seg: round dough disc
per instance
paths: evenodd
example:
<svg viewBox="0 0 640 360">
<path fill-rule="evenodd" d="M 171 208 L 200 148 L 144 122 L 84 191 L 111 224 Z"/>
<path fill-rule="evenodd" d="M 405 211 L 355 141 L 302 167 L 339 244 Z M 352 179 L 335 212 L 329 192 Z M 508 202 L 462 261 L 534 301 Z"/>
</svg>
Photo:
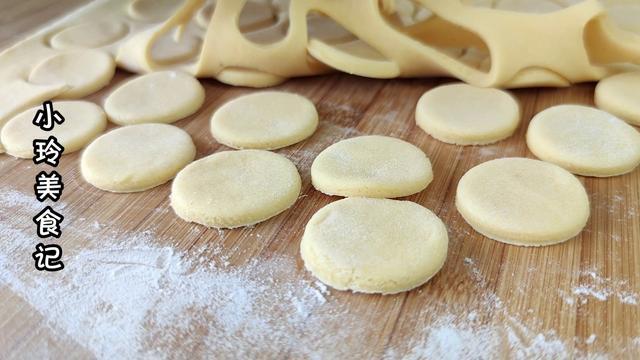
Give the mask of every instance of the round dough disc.
<svg viewBox="0 0 640 360">
<path fill-rule="evenodd" d="M 240 97 L 226 103 L 215 112 L 211 120 L 211 131 L 214 138 L 219 142 L 233 148 L 240 149 L 249 148 L 270 150 L 289 146 L 305 139 L 313 134 L 318 124 L 318 115 L 313 103 L 304 97 L 291 93 L 272 91 L 264 91 Z"/>
<path fill-rule="evenodd" d="M 292 206 L 298 198 L 301 187 L 301 180 L 295 165 L 285 157 L 271 152 L 261 150 L 222 151 L 197 161 L 184 168 L 176 177 L 173 183 L 171 195 L 171 205 L 178 216 L 185 220 L 217 228 L 233 228 L 255 224 L 268 219 L 282 212 Z"/>
<path fill-rule="evenodd" d="M 54 110 L 58 111 L 66 120 L 61 124 L 56 123 L 52 131 L 45 131 L 36 126 L 32 122 L 37 112 L 42 106 L 33 107 L 15 116 L 2 129 L 1 140 L 8 154 L 16 157 L 28 159 L 33 158 L 33 139 L 45 139 L 53 135 L 64 148 L 63 155 L 74 152 L 82 148 L 105 130 L 107 122 L 105 114 L 99 106 L 91 102 L 83 101 L 64 101 L 53 103 Z"/>
<path fill-rule="evenodd" d="M 117 124 L 126 125 L 155 122 L 156 123 L 171 123 L 186 117 L 196 112 L 203 105 L 205 93 L 199 81 L 192 76 L 183 72 L 175 71 L 161 71 L 143 75 L 127 82 L 111 93 L 105 102 L 105 110 L 110 120 Z"/>
<path fill-rule="evenodd" d="M 81 172 L 87 182 L 103 190 L 115 192 L 133 192 L 146 190 L 162 184 L 170 180 L 185 166 L 195 159 L 196 150 L 189 134 L 177 127 L 165 124 L 141 124 L 118 128 L 101 136 L 91 143 L 83 153 L 81 161 Z"/>
<path fill-rule="evenodd" d="M 98 21 L 76 25 L 62 30 L 51 38 L 50 43 L 53 48 L 60 49 L 72 49 L 95 48 L 106 46 L 112 44 L 126 36 L 129 31 L 128 26 L 124 23 L 116 21 Z"/>
<path fill-rule="evenodd" d="M 116 66 L 110 55 L 101 51 L 93 50 L 81 50 L 61 53 L 48 58 L 43 61 L 34 68 L 29 77 L 29 81 L 33 83 L 46 85 L 55 84 L 64 84 L 70 88 L 57 97 L 62 98 L 81 98 L 97 91 L 108 85 L 114 75 Z"/>
<path fill-rule="evenodd" d="M 313 186 L 318 190 L 329 195 L 336 195 L 348 197 L 363 197 L 390 198 L 406 196 L 419 192 L 426 188 L 433 178 L 431 163 L 422 150 L 415 146 L 402 140 L 390 137 L 373 135 L 374 136 L 364 136 L 343 140 L 328 147 L 317 156 L 311 167 L 311 174 Z"/>
<path fill-rule="evenodd" d="M 461 179 L 458 185 L 456 199 L 456 207 L 466 221 L 478 232 L 492 239 L 515 245 L 530 246 L 549 245 L 565 241 L 577 235 L 587 223 L 590 211 L 587 193 L 578 179 L 567 171 L 553 164 L 525 158 L 503 158 L 483 163 L 469 170 Z"/>
<path fill-rule="evenodd" d="M 505 91 L 496 89 L 475 87 L 467 84 L 452 84 L 438 87 L 426 92 L 419 100 L 416 107 L 416 119 L 417 125 L 430 135 L 443 142 L 460 145 L 482 145 L 494 143 L 512 135 L 518 126 L 520 119 L 520 112 L 519 105 L 515 98 Z"/>
<path fill-rule="evenodd" d="M 595 92 L 595 103 L 599 108 L 617 116 L 631 124 L 640 126 L 640 72 L 631 72 L 615 75 L 601 80 L 596 87 Z"/>
<path fill-rule="evenodd" d="M 558 165 L 576 174 L 601 177 L 620 175 L 632 171 L 640 162 L 640 133 L 625 122 L 606 112 L 590 107 L 575 105 L 562 105 L 549 108 L 536 115 L 530 123 L 527 134 L 527 144 L 529 148 L 538 158 Z"/>
<path fill-rule="evenodd" d="M 441 269 L 446 259 L 448 243 L 447 229 L 441 220 L 429 210 L 413 202 L 384 199 L 354 198 L 346 198 L 332 203 L 319 210 L 308 222 L 300 245 L 302 258 L 307 269 L 323 282 L 339 290 L 351 290 L 355 292 L 392 294 L 412 289 L 425 283 Z"/>
</svg>

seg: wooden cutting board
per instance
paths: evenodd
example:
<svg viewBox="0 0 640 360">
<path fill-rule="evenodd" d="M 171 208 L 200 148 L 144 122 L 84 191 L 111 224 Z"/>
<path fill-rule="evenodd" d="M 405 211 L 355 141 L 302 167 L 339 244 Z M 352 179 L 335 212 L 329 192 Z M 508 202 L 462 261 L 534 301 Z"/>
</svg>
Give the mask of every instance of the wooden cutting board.
<svg viewBox="0 0 640 360">
<path fill-rule="evenodd" d="M 523 122 L 513 137 L 491 146 L 463 147 L 439 143 L 415 126 L 414 107 L 421 94 L 449 79 L 374 80 L 339 74 L 290 80 L 276 88 L 305 95 L 316 104 L 321 120 L 317 133 L 306 141 L 278 151 L 296 163 L 304 182 L 301 197 L 293 208 L 272 219 L 248 229 L 217 231 L 177 219 L 169 206 L 170 183 L 142 193 L 114 194 L 99 191 L 83 181 L 79 171 L 80 152 L 64 156 L 58 169 L 66 185 L 61 203 L 55 204 L 65 216 L 62 239 L 56 241 L 65 251 L 66 268 L 60 273 L 39 273 L 34 270 L 30 251 L 38 241 L 31 218 L 40 206 L 33 198 L 34 175 L 43 169 L 27 161 L 0 154 L 0 256 L 0 316 L 0 358 L 22 358 L 32 356 L 91 358 L 118 355 L 229 358 L 242 353 L 243 357 L 398 358 L 475 358 L 488 357 L 553 358 L 606 356 L 640 358 L 640 170 L 613 179 L 580 178 L 591 196 L 591 218 L 581 235 L 561 245 L 539 248 L 525 248 L 494 242 L 473 231 L 457 212 L 453 203 L 458 179 L 473 166 L 495 158 L 519 156 L 532 157 L 523 139 L 531 116 L 550 106 L 568 103 L 592 105 L 594 84 L 583 84 L 561 89 L 523 89 L 513 91 L 522 104 Z M 420 289 L 393 296 L 366 295 L 326 290 L 306 272 L 298 254 L 303 227 L 314 212 L 336 199 L 315 191 L 310 183 L 309 168 L 316 154 L 338 140 L 364 134 L 380 134 L 402 138 L 420 147 L 432 160 L 435 179 L 425 191 L 407 198 L 433 210 L 446 224 L 450 234 L 449 257 L 441 272 Z M 253 307 L 247 310 L 235 299 L 190 299 L 207 294 L 205 277 L 194 291 L 158 297 L 150 310 L 192 300 L 208 309 L 192 309 L 173 319 L 187 326 L 158 327 L 152 321 L 136 319 L 137 309 L 149 301 L 144 293 L 125 303 L 105 303 L 114 297 L 83 295 L 97 291 L 88 279 L 109 283 L 125 293 L 134 289 L 116 283 L 118 277 L 100 279 L 92 269 L 83 279 L 73 274 L 87 272 L 79 255 L 88 249 L 113 251 L 115 232 L 133 239 L 116 244 L 123 252 L 137 247 L 142 236 L 147 248 L 171 249 L 169 253 L 192 258 L 198 250 L 198 268 L 221 288 L 230 286 L 220 278 L 230 276 Z M 6 46 L 85 1 L 2 1 L 0 20 L 0 45 Z M 230 87 L 205 78 L 206 103 L 195 115 L 175 123 L 191 134 L 198 149 L 198 158 L 226 148 L 216 143 L 207 130 L 211 114 L 225 101 L 257 90 Z M 227 304 L 223 312 L 254 329 L 242 332 L 213 316 L 201 315 Z M 88 98 L 100 105 L 108 93 L 130 75 L 119 71 L 109 88 Z M 140 264 L 102 256 L 96 261 L 126 269 Z M 304 316 L 292 320 L 288 307 L 271 304 L 292 301 Z M 283 292 L 312 291 L 317 301 L 299 294 L 289 298 Z M 271 306 L 261 311 L 253 297 L 261 296 Z M 62 287 L 56 277 L 76 281 L 74 286 Z M 267 282 L 276 272 L 284 281 Z M 11 247 L 18 238 L 25 245 L 21 248 Z M 140 278 L 135 290 L 148 285 Z M 176 283 L 188 281 L 186 277 L 170 280 Z M 253 281 L 266 286 L 259 292 Z M 137 272 L 126 278 L 136 282 Z M 210 290 L 212 298 L 221 290 Z"/>
</svg>

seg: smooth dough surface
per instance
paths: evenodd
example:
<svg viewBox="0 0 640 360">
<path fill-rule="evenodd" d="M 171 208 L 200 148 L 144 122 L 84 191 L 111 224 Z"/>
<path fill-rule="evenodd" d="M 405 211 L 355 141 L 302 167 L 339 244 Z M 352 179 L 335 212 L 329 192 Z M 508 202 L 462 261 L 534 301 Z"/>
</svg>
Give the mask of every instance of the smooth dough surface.
<svg viewBox="0 0 640 360">
<path fill-rule="evenodd" d="M 417 125 L 430 135 L 443 142 L 460 145 L 481 145 L 494 143 L 512 135 L 518 126 L 520 119 L 520 112 L 519 105 L 515 98 L 505 91 L 496 89 L 475 87 L 467 84 L 452 84 L 440 86 L 426 92 L 419 100 L 416 107 L 416 119 Z"/>
<path fill-rule="evenodd" d="M 430 161 L 422 150 L 412 144 L 396 138 L 384 136 L 362 136 L 343 140 L 328 147 L 319 154 L 314 161 L 311 168 L 312 185 L 318 190 L 329 195 L 336 195 L 348 197 L 360 197 L 392 198 L 406 196 L 419 192 L 426 188 L 433 178 L 433 174 Z"/>
<path fill-rule="evenodd" d="M 54 35 L 50 41 L 52 47 L 59 49 L 73 49 L 98 48 L 112 44 L 126 36 L 129 31 L 129 27 L 125 23 L 118 21 L 93 21 L 86 23 L 79 24 L 67 28 Z"/>
<path fill-rule="evenodd" d="M 265 91 L 239 97 L 226 103 L 213 114 L 210 126 L 213 137 L 219 142 L 233 148 L 240 149 L 252 148 L 270 150 L 289 146 L 305 139 L 313 134 L 318 124 L 318 114 L 313 103 L 305 97 L 292 93 L 272 91 Z"/>
<path fill-rule="evenodd" d="M 429 210 L 413 202 L 384 199 L 356 198 L 347 198 L 332 203 L 324 207 L 314 214 L 307 224 L 301 243 L 301 255 L 306 268 L 324 283 L 340 290 L 351 290 L 355 292 L 392 294 L 412 289 L 425 283 L 441 269 L 446 259 L 448 243 L 447 229 L 442 221 Z"/>
<path fill-rule="evenodd" d="M 595 92 L 595 103 L 599 108 L 617 116 L 633 125 L 640 126 L 640 72 L 623 73 L 606 78 L 600 81 L 596 87 Z"/>
<path fill-rule="evenodd" d="M 91 102 L 83 101 L 62 101 L 53 103 L 54 109 L 64 116 L 65 120 L 62 124 L 56 124 L 51 131 L 45 131 L 36 126 L 32 122 L 37 112 L 42 106 L 33 107 L 15 116 L 2 128 L 1 139 L 7 153 L 16 157 L 28 159 L 33 158 L 33 139 L 44 139 L 54 135 L 65 149 L 63 155 L 78 151 L 105 130 L 107 122 L 105 113 L 99 106 Z"/>
<path fill-rule="evenodd" d="M 177 127 L 165 124 L 140 124 L 118 128 L 99 137 L 88 146 L 82 155 L 81 164 L 81 172 L 86 181 L 100 189 L 113 192 L 133 192 L 146 190 L 162 184 L 170 180 L 185 166 L 195 159 L 196 149 L 188 133 Z"/>
<path fill-rule="evenodd" d="M 115 63 L 111 56 L 107 53 L 95 50 L 80 50 L 61 53 L 48 58 L 35 67 L 29 76 L 29 82 L 48 85 L 53 84 L 62 84 L 69 87 L 58 98 L 81 98 L 97 91 L 108 85 L 115 73 Z"/>
<path fill-rule="evenodd" d="M 185 220 L 217 228 L 233 228 L 251 225 L 264 221 L 282 212 L 292 206 L 298 198 L 301 187 L 301 178 L 294 164 L 286 158 L 278 154 L 262 150 L 240 150 L 219 152 L 194 162 L 182 170 L 174 180 L 171 193 L 171 205 L 178 216 Z"/>
<path fill-rule="evenodd" d="M 171 123 L 186 117 L 196 112 L 203 105 L 205 93 L 203 88 L 196 78 L 186 73 L 178 71 L 160 71 L 141 76 L 127 82 L 113 91 L 105 101 L 105 111 L 112 122 L 122 125 L 136 124 L 153 122 L 158 123 Z"/>
<path fill-rule="evenodd" d="M 469 170 L 461 179 L 458 185 L 456 199 L 456 207 L 466 221 L 478 232 L 492 239 L 511 244 L 525 246 L 534 246 L 549 245 L 565 241 L 577 235 L 584 227 L 590 215 L 589 201 L 586 191 L 578 179 L 570 173 L 556 165 L 537 160 L 522 158 L 503 158 L 483 163 Z"/>
<path fill-rule="evenodd" d="M 558 165 L 576 174 L 601 177 L 620 175 L 631 171 L 640 164 L 640 133 L 627 123 L 608 113 L 591 107 L 576 105 L 562 105 L 549 108 L 537 114 L 532 120 L 529 126 L 526 139 L 528 147 L 538 158 Z"/>
</svg>

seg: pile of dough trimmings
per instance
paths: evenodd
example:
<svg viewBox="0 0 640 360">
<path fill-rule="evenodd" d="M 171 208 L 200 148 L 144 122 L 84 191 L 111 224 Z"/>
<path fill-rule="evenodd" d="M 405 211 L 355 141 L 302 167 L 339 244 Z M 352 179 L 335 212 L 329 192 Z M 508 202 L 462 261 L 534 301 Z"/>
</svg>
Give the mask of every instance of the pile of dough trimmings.
<svg viewBox="0 0 640 360">
<path fill-rule="evenodd" d="M 298 198 L 301 187 L 301 179 L 295 166 L 290 160 L 278 154 L 262 150 L 240 150 L 219 152 L 196 161 L 184 168 L 174 179 L 171 192 L 171 206 L 179 217 L 185 220 L 217 228 L 233 228 L 252 225 L 270 218 L 282 212 L 292 206 Z"/>
<path fill-rule="evenodd" d="M 195 158 L 196 150 L 190 136 L 183 130 L 175 126 L 164 124 L 140 124 L 118 128 L 99 137 L 88 146 L 82 155 L 81 162 L 81 172 L 86 181 L 100 189 L 115 192 L 133 192 L 146 190 L 162 184 L 172 179 L 181 169 Z"/>
<path fill-rule="evenodd" d="M 633 125 L 640 126 L 640 72 L 631 72 L 615 75 L 604 79 L 599 82 L 595 91 L 595 102 L 598 107 L 617 116 Z M 640 18 L 638 22 L 640 25 Z"/>
<path fill-rule="evenodd" d="M 339 290 L 351 290 L 357 292 L 391 294 L 409 290 L 426 282 L 440 270 L 447 256 L 448 237 L 446 228 L 442 221 L 429 210 L 413 202 L 383 199 L 348 198 L 328 204 L 312 216 L 306 227 L 301 243 L 301 255 L 306 268 L 323 282 Z"/>
<path fill-rule="evenodd" d="M 159 71 L 137 77 L 125 83 L 112 92 L 105 101 L 104 108 L 110 120 L 116 124 L 123 125 L 146 123 L 171 123 L 186 117 L 194 113 L 202 106 L 205 96 L 204 89 L 197 79 L 186 73 L 178 71 Z"/>
<path fill-rule="evenodd" d="M 108 85 L 114 75 L 116 65 L 110 55 L 102 51 L 90 50 L 79 50 L 66 52 L 51 56 L 35 67 L 29 76 L 29 81 L 35 84 L 62 84 L 68 87 L 62 94 L 58 95 L 59 98 L 81 98 L 97 91 Z"/>
<path fill-rule="evenodd" d="M 28 159 L 33 157 L 33 139 L 45 139 L 51 136 L 55 136 L 64 149 L 63 155 L 79 150 L 105 130 L 107 122 L 106 116 L 100 107 L 91 102 L 83 101 L 63 101 L 55 103 L 55 109 L 64 115 L 65 121 L 61 124 L 56 124 L 51 131 L 44 131 L 32 123 L 36 113 L 42 106 L 34 107 L 23 112 L 14 117 L 2 128 L 1 141 L 7 153 L 16 157 Z"/>
<path fill-rule="evenodd" d="M 225 104 L 216 111 L 212 117 L 210 126 L 213 137 L 220 143 L 236 149 L 259 149 L 270 150 L 289 146 L 305 139 L 312 135 L 318 126 L 318 114 L 313 103 L 304 97 L 293 93 L 270 91 L 264 91 L 240 97 Z"/>
<path fill-rule="evenodd" d="M 608 113 L 591 107 L 575 105 L 562 105 L 549 108 L 536 115 L 532 120 L 529 126 L 526 139 L 528 147 L 538 158 L 558 165 L 576 174 L 601 177 L 620 175 L 631 171 L 640 164 L 640 133 L 630 125 Z"/>
<path fill-rule="evenodd" d="M 362 136 L 344 140 L 330 146 L 321 152 L 314 161 L 311 168 L 312 185 L 318 190 L 326 194 L 350 197 L 358 197 L 391 198 L 407 196 L 424 190 L 433 179 L 432 167 L 430 161 L 421 149 L 405 141 L 391 137 L 375 135 L 371 136 Z"/>
<path fill-rule="evenodd" d="M 483 163 L 469 170 L 461 179 L 458 185 L 456 197 L 456 207 L 465 220 L 478 232 L 492 239 L 515 245 L 530 246 L 549 245 L 565 241 L 579 234 L 588 221 L 590 210 L 588 196 L 583 186 L 575 176 L 558 166 L 541 161 L 523 158 L 503 158 Z"/>
<path fill-rule="evenodd" d="M 459 83 L 440 86 L 426 92 L 419 100 L 416 107 L 416 124 L 430 135 L 443 142 L 460 145 L 482 145 L 494 143 L 512 135 L 518 126 L 520 119 L 520 110 L 518 102 L 512 95 L 505 91 L 497 89 L 476 87 L 466 84 Z"/>
</svg>

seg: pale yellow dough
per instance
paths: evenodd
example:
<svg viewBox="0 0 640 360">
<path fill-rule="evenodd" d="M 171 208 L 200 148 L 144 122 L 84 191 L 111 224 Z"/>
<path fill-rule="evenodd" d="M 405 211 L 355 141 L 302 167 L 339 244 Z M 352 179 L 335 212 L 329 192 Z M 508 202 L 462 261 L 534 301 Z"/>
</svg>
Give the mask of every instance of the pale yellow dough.
<svg viewBox="0 0 640 360">
<path fill-rule="evenodd" d="M 617 116 L 633 125 L 640 126 L 640 72 L 631 72 L 615 75 L 601 80 L 598 84 L 595 91 L 595 102 L 598 107 Z"/>
<path fill-rule="evenodd" d="M 33 139 L 46 139 L 50 136 L 55 136 L 58 141 L 64 148 L 63 155 L 78 151 L 105 130 L 107 122 L 105 114 L 100 107 L 91 102 L 83 101 L 63 101 L 53 103 L 54 109 L 64 116 L 65 120 L 62 124 L 55 124 L 51 131 L 44 131 L 32 123 L 36 113 L 42 106 L 33 107 L 21 113 L 13 118 L 2 128 L 1 137 L 2 142 L 8 154 L 16 157 L 28 159 L 33 158 Z"/>
<path fill-rule="evenodd" d="M 0 129 L 14 116 L 30 107 L 48 99 L 54 98 L 65 90 L 66 86 L 58 84 L 54 85 L 40 85 L 32 84 L 23 80 L 14 80 L 0 85 Z M 0 152 L 4 152 L 4 147 L 0 144 Z"/>
<path fill-rule="evenodd" d="M 586 191 L 578 179 L 570 173 L 556 165 L 536 160 L 521 158 L 504 158 L 483 163 L 469 170 L 461 179 L 458 185 L 456 197 L 456 207 L 465 220 L 478 232 L 492 239 L 513 245 L 530 246 L 550 245 L 565 241 L 579 234 L 586 224 L 590 213 L 589 201 Z"/>
<path fill-rule="evenodd" d="M 536 156 L 542 160 L 554 163 L 576 174 L 588 176 L 604 177 L 624 174 L 631 171 L 640 164 L 640 133 L 630 125 L 608 113 L 591 107 L 576 105 L 562 105 L 549 108 L 536 115 L 532 120 L 529 126 L 526 139 L 528 147 Z"/>
<path fill-rule="evenodd" d="M 29 76 L 29 81 L 36 84 L 50 85 L 59 84 L 68 87 L 58 98 L 65 98 L 69 99 L 80 98 L 93 93 L 108 85 L 115 73 L 115 63 L 110 55 L 104 52 L 93 50 L 83 50 L 64 52 L 47 58 L 33 69 Z"/>
<path fill-rule="evenodd" d="M 126 24 L 120 21 L 101 21 L 92 20 L 92 21 L 72 26 L 65 29 L 52 36 L 50 43 L 53 48 L 62 49 L 74 49 L 97 48 L 107 46 L 121 39 L 127 35 L 129 28 Z"/>
<path fill-rule="evenodd" d="M 460 145 L 482 145 L 494 143 L 512 135 L 518 126 L 520 119 L 520 112 L 519 105 L 515 98 L 506 91 L 488 88 L 480 88 L 465 84 L 448 84 L 427 91 L 419 100 L 416 107 L 416 124 L 430 135 L 443 142 Z"/>
<path fill-rule="evenodd" d="M 196 0 L 111 0 L 91 2 L 61 19 L 50 24 L 0 55 L 0 81 L 5 82 L 30 71 L 36 62 L 60 49 L 99 48 L 112 54 L 121 68 L 142 73 L 161 70 L 178 69 L 200 77 L 212 77 L 229 84 L 255 87 L 270 86 L 292 77 L 315 75 L 337 70 L 368 77 L 454 77 L 471 84 L 483 87 L 566 86 L 573 83 L 597 80 L 620 71 L 619 64 L 640 62 L 640 39 L 632 31 L 637 30 L 638 3 L 633 1 L 607 1 L 611 18 L 600 0 L 586 0 L 567 7 L 574 1 L 536 0 L 469 1 L 465 0 L 347 0 L 333 1 L 311 0 L 282 1 Z M 168 50 L 166 40 L 168 36 L 175 38 L 180 51 Z M 475 48 L 481 56 L 471 56 Z"/>
<path fill-rule="evenodd" d="M 301 179 L 294 164 L 283 156 L 265 150 L 240 150 L 219 152 L 199 160 L 184 168 L 176 177 L 172 185 L 171 198 L 171 206 L 179 217 L 185 220 L 216 228 L 233 228 L 252 225 L 268 219 L 282 212 L 292 206 L 298 198 L 301 187 Z"/>
<path fill-rule="evenodd" d="M 190 75 L 179 71 L 162 71 L 148 74 L 130 80 L 113 91 L 105 101 L 105 111 L 112 122 L 122 125 L 136 124 L 153 122 L 158 123 L 171 123 L 186 117 L 196 112 L 203 104 L 205 95 L 204 89 L 196 79 Z"/>
<path fill-rule="evenodd" d="M 211 119 L 211 131 L 214 138 L 219 142 L 233 148 L 240 149 L 252 148 L 270 150 L 289 146 L 305 139 L 313 134 L 318 124 L 318 114 L 313 103 L 305 97 L 291 93 L 272 91 L 255 93 L 237 98 L 225 104 L 216 111 Z"/>
<path fill-rule="evenodd" d="M 188 133 L 177 127 L 165 124 L 141 124 L 118 128 L 99 137 L 88 146 L 82 155 L 81 164 L 81 172 L 86 181 L 100 189 L 113 192 L 134 192 L 146 190 L 162 184 L 170 180 L 185 166 L 195 159 L 196 149 Z"/>
<path fill-rule="evenodd" d="M 423 151 L 414 145 L 399 139 L 391 137 L 373 135 L 357 137 L 341 141 L 330 146 L 319 154 L 314 161 L 311 168 L 312 185 L 318 190 L 329 195 L 336 195 L 348 197 L 359 197 L 392 198 L 406 196 L 419 192 L 426 188 L 433 178 L 431 163 Z"/>
<path fill-rule="evenodd" d="M 441 269 L 446 259 L 448 243 L 447 229 L 442 221 L 429 210 L 413 202 L 384 199 L 348 198 L 327 205 L 314 214 L 307 224 L 300 246 L 301 255 L 306 268 L 322 282 L 339 290 L 351 290 L 355 292 L 391 294 L 409 290 L 424 284 Z"/>
</svg>

